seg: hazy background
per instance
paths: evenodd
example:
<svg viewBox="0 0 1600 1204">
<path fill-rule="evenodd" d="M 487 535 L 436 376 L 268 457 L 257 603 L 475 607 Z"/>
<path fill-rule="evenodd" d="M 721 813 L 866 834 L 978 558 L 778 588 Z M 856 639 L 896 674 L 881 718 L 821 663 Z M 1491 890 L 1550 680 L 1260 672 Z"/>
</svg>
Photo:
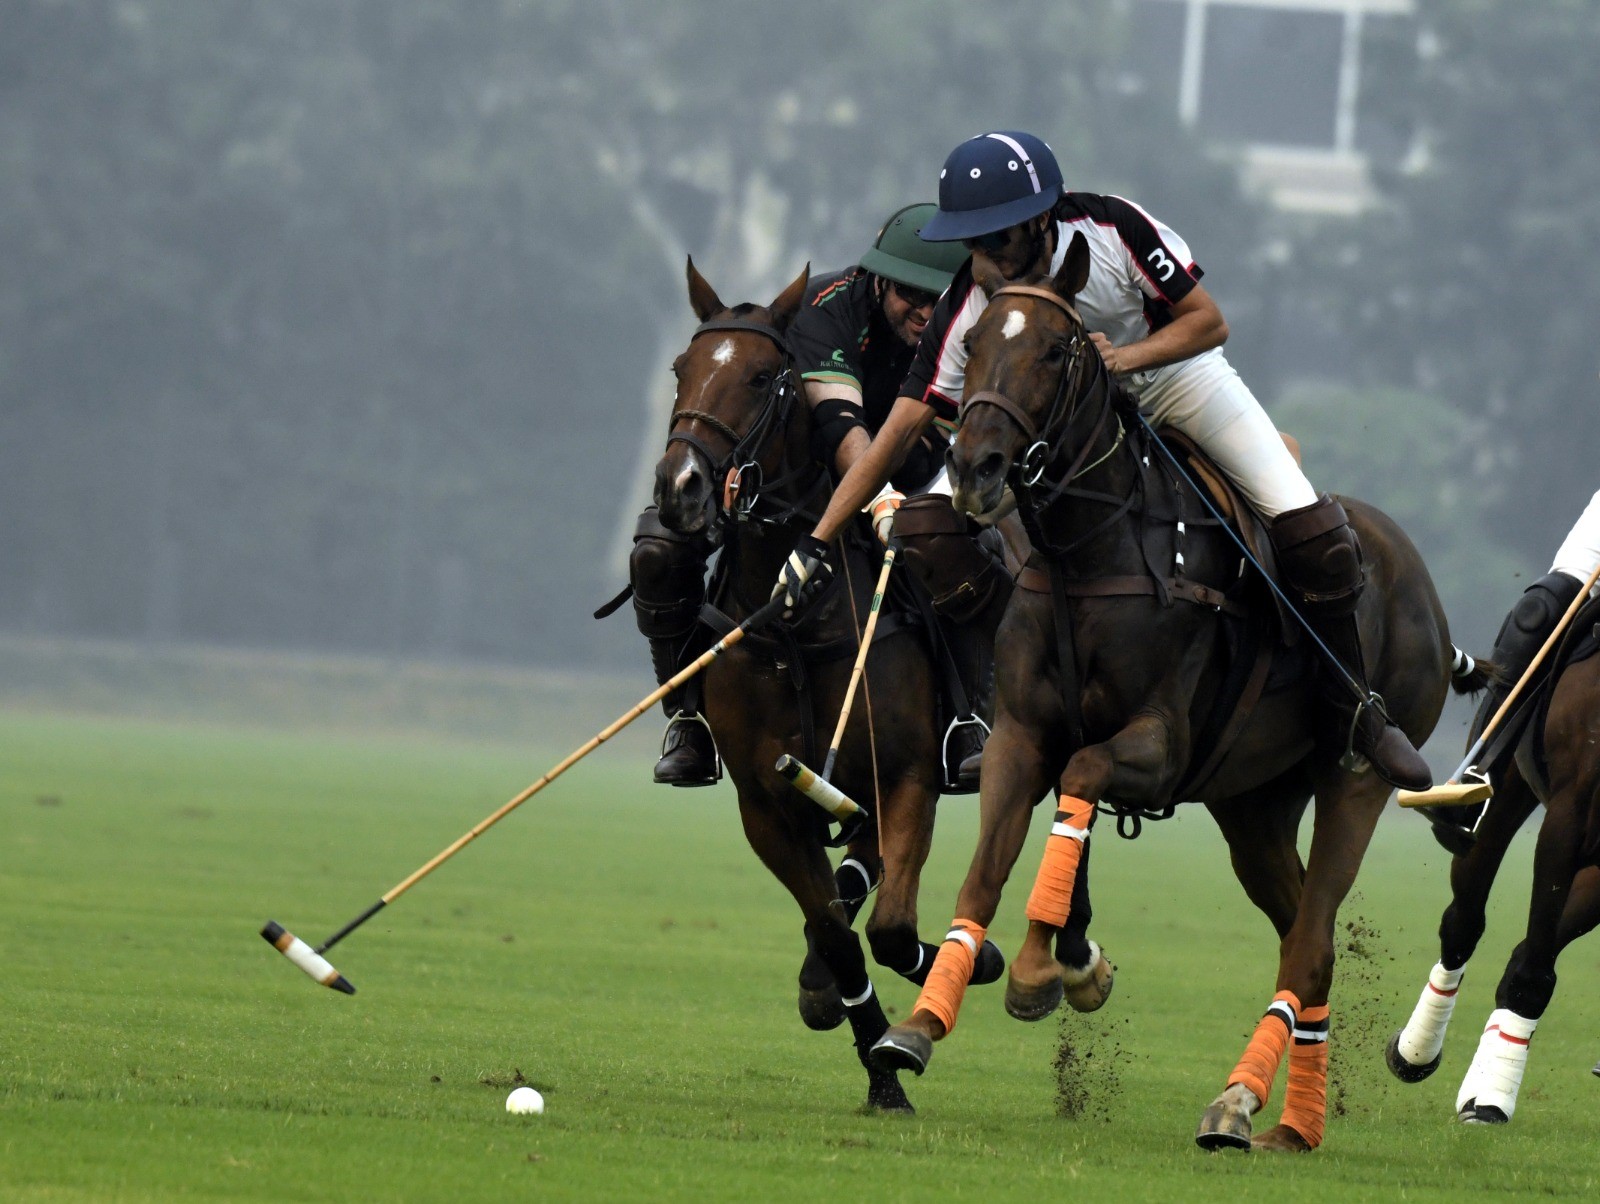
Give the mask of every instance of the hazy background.
<svg viewBox="0 0 1600 1204">
<path fill-rule="evenodd" d="M 641 0 L 0 0 L 0 635 L 633 672 L 648 686 L 645 650 L 626 611 L 601 624 L 588 613 L 625 583 L 623 551 L 665 423 L 667 366 L 692 327 L 681 274 L 689 252 L 726 300 L 767 301 L 809 260 L 818 271 L 852 263 L 893 208 L 934 196 L 941 159 L 957 141 L 990 128 L 1028 128 L 1053 143 L 1072 187 L 1130 195 L 1187 237 L 1232 325 L 1229 355 L 1283 426 L 1301 436 L 1313 482 L 1385 505 L 1424 548 L 1462 641 L 1483 649 L 1525 578 L 1540 573 L 1595 484 L 1600 222 L 1600 7 L 1585 0 L 1303 0 L 1196 7 L 1181 0 L 992 3 L 813 0 L 801 5 Z"/>
</svg>

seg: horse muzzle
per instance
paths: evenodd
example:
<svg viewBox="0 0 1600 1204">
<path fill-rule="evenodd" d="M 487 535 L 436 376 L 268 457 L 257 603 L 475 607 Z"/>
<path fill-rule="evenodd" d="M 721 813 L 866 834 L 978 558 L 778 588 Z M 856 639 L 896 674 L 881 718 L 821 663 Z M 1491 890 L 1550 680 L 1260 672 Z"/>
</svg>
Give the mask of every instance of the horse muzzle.
<svg viewBox="0 0 1600 1204">
<path fill-rule="evenodd" d="M 948 457 L 949 474 L 952 485 L 952 502 L 956 510 L 981 519 L 998 509 L 1003 499 L 1007 474 L 1011 467 L 1011 458 L 998 451 L 988 450 L 979 455 L 975 461 L 958 453 L 958 449 L 952 449 Z"/>
<path fill-rule="evenodd" d="M 658 464 L 653 496 L 662 523 L 669 529 L 680 534 L 696 534 L 706 529 L 713 516 L 715 507 L 715 493 L 710 479 L 698 462 L 698 457 L 690 456 L 675 465 L 666 460 Z"/>
</svg>

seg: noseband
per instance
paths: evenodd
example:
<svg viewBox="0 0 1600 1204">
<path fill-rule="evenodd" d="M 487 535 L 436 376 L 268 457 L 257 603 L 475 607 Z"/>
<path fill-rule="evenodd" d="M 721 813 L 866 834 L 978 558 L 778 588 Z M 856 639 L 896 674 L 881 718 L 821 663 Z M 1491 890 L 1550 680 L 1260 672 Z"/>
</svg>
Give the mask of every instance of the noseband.
<svg viewBox="0 0 1600 1204">
<path fill-rule="evenodd" d="M 794 358 L 783 335 L 775 327 L 759 322 L 730 318 L 704 322 L 692 333 L 690 342 L 709 333 L 730 331 L 757 334 L 772 341 L 780 350 L 783 364 L 768 387 L 750 427 L 743 434 L 723 420 L 707 412 L 686 408 L 677 409 L 670 415 L 667 449 L 674 443 L 683 442 L 706 461 L 713 482 L 721 483 L 739 518 L 749 518 L 762 495 L 783 488 L 797 479 L 810 465 L 808 460 L 770 483 L 765 481 L 757 458 L 770 437 L 787 429 L 797 395 L 794 379 Z M 719 458 L 698 435 L 676 429 L 681 422 L 701 422 L 728 442 L 728 450 Z M 783 513 L 777 521 L 787 521 L 817 488 L 813 486 L 800 501 Z"/>
<path fill-rule="evenodd" d="M 1091 386 L 1068 399 L 1069 386 L 1079 374 L 1078 367 L 1084 352 L 1084 321 L 1073 305 L 1052 290 L 1030 285 L 1004 285 L 990 297 L 991 302 L 1003 296 L 1027 296 L 1047 302 L 1063 312 L 1075 328 L 1053 400 L 1042 427 L 1016 403 L 999 391 L 983 390 L 965 399 L 965 407 L 988 405 L 1000 410 L 1017 425 L 1029 442 L 1015 467 L 1019 483 L 1026 489 L 1039 484 L 1047 467 L 1058 456 L 1079 406 L 1096 384 L 1102 386 L 1104 402 L 1099 418 L 1073 463 L 1055 486 L 1050 501 L 1071 481 L 1087 470 L 1083 464 L 1113 412 L 1110 376 L 1098 354 L 1092 358 L 1097 370 Z M 1118 444 L 1123 437 L 1119 420 Z"/>
</svg>

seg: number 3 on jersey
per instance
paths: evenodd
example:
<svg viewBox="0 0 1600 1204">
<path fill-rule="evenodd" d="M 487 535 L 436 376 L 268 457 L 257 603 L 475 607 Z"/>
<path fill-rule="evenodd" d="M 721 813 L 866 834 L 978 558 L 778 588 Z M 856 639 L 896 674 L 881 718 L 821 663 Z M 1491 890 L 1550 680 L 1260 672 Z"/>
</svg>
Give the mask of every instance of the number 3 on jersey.
<svg viewBox="0 0 1600 1204">
<path fill-rule="evenodd" d="M 1176 264 L 1169 258 L 1164 249 L 1157 247 L 1147 255 L 1147 261 L 1153 265 L 1160 279 L 1164 283 L 1170 280 L 1176 271 Z"/>
</svg>

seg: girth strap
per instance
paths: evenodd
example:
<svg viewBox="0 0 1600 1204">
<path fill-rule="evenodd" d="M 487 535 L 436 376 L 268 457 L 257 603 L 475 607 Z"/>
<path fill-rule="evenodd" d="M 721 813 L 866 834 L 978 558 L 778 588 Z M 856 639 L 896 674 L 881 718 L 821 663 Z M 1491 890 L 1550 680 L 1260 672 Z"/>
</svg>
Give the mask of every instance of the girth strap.
<svg viewBox="0 0 1600 1204">
<path fill-rule="evenodd" d="M 1247 617 L 1248 611 L 1244 607 L 1228 598 L 1222 591 L 1184 577 L 1168 577 L 1160 583 L 1148 575 L 1063 580 L 1061 584 L 1063 595 L 1070 597 L 1161 596 L 1160 585 L 1164 585 L 1170 596 L 1237 617 Z M 1029 564 L 1023 568 L 1016 581 L 1017 586 L 1030 592 L 1045 594 L 1053 592 L 1052 575 Z"/>
</svg>

